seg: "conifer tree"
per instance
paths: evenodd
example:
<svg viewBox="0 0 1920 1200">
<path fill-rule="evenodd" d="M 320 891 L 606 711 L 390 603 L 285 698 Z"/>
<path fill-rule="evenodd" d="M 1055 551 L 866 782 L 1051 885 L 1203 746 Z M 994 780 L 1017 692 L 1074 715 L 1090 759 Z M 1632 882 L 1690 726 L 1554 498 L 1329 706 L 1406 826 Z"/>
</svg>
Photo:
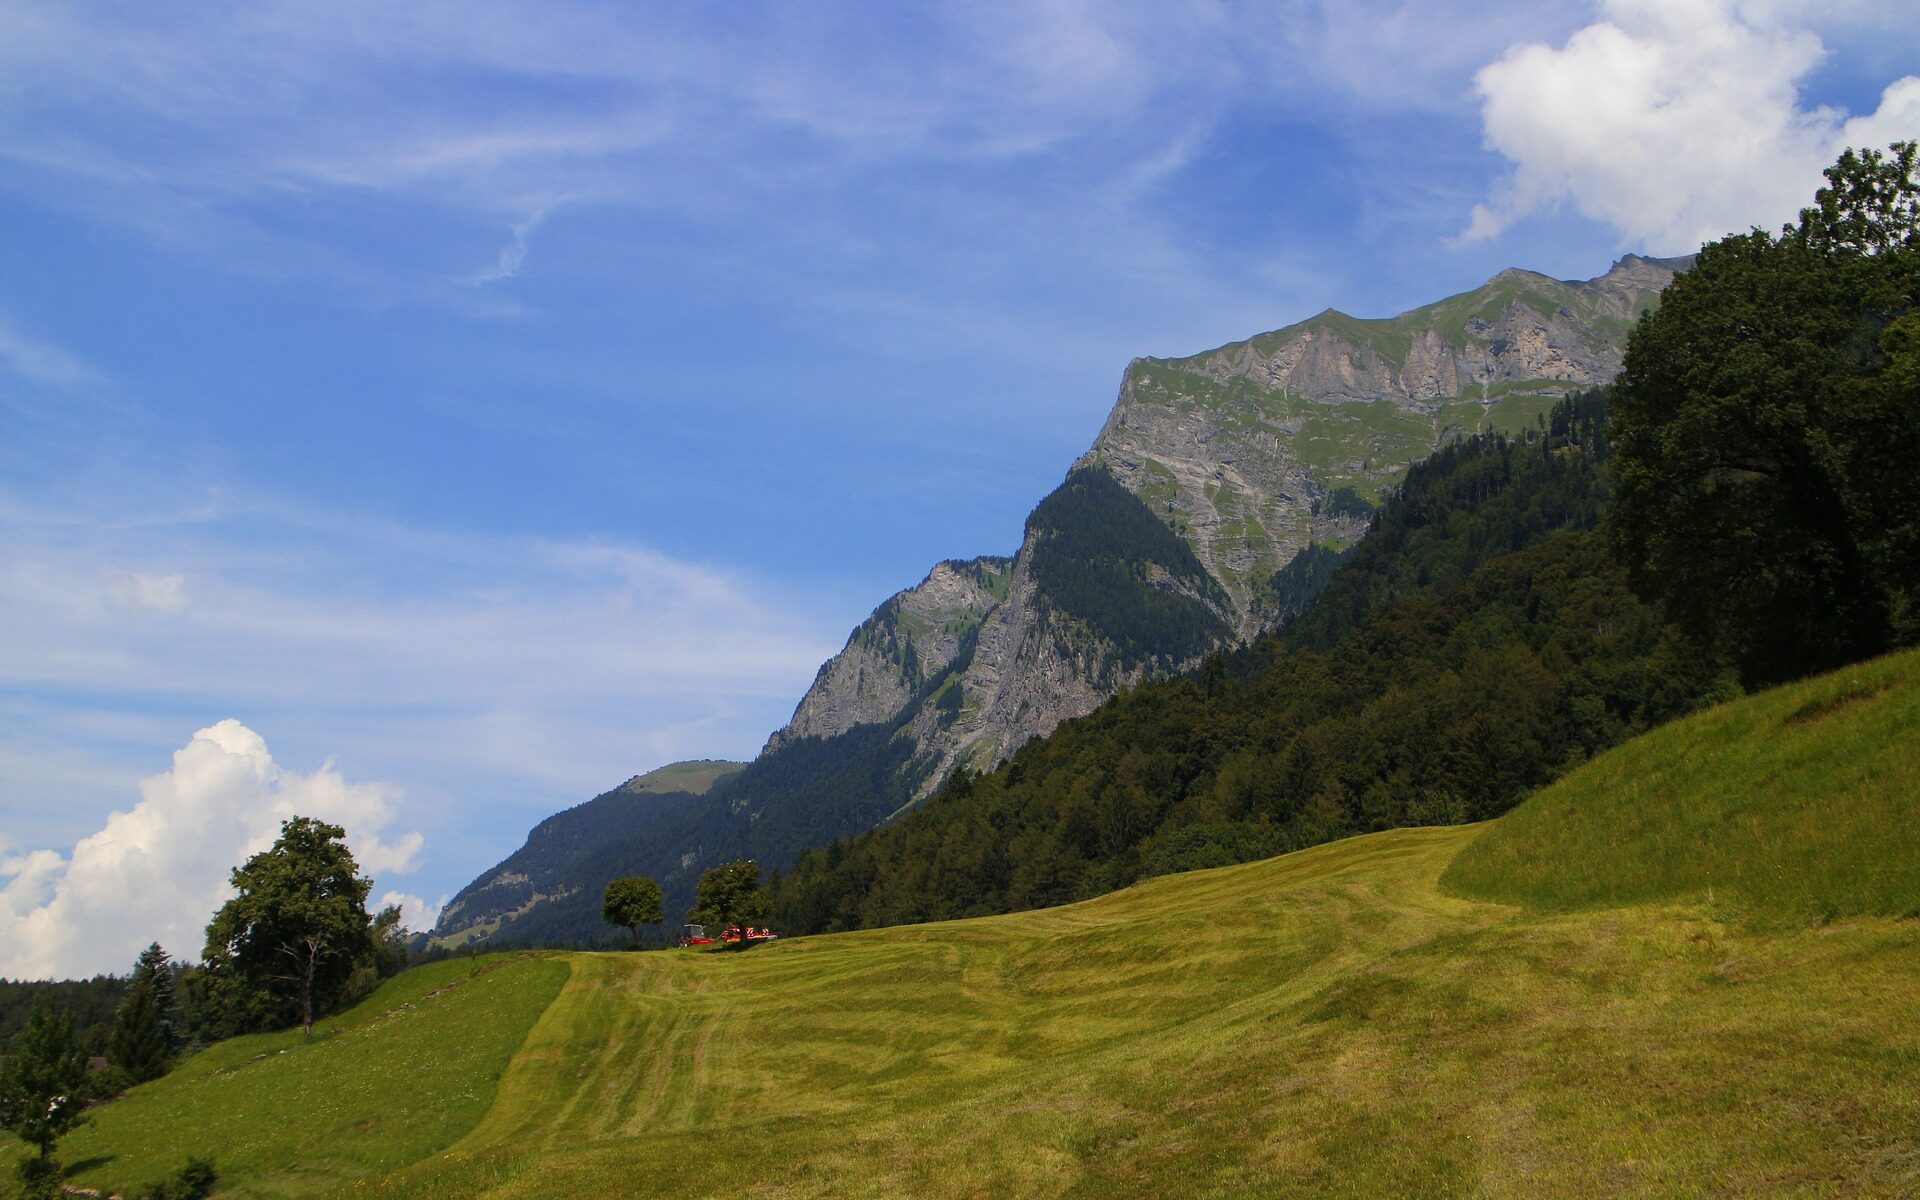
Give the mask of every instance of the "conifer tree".
<svg viewBox="0 0 1920 1200">
<path fill-rule="evenodd" d="M 0 1065 L 0 1125 L 37 1151 L 18 1165 L 27 1196 L 58 1195 L 59 1168 L 52 1152 L 59 1138 L 85 1119 L 86 1056 L 75 1040 L 72 1016 L 41 1001 Z"/>
<path fill-rule="evenodd" d="M 137 1083 L 157 1078 L 166 1072 L 183 1045 L 182 1028 L 169 956 L 156 942 L 145 949 L 138 958 L 128 988 L 117 1013 L 108 1048 L 108 1059 Z"/>
<path fill-rule="evenodd" d="M 108 1059 L 138 1084 L 164 1075 L 170 1063 L 160 1026 L 159 1014 L 153 987 L 149 982 L 136 980 L 130 987 L 118 1011 L 108 1046 Z"/>
</svg>

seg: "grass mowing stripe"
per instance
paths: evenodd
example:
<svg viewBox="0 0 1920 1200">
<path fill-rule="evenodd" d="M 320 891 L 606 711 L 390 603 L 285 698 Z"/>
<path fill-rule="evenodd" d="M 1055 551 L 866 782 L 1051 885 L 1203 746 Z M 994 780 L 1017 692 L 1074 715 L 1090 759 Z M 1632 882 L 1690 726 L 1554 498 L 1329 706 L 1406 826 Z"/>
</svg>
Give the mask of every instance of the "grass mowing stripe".
<svg viewBox="0 0 1920 1200">
<path fill-rule="evenodd" d="M 1164 878 L 1085 904 L 997 918 L 798 940 L 739 954 L 587 954 L 501 1085 L 501 1109 L 448 1156 L 358 1190 L 399 1197 L 900 1196 L 1905 1196 L 1920 1182 L 1920 1051 L 1909 998 L 1920 971 L 1920 927 L 1890 920 L 1758 930 L 1689 905 L 1553 915 L 1460 899 L 1437 889 L 1439 875 L 1479 827 L 1376 834 L 1261 863 Z"/>
</svg>

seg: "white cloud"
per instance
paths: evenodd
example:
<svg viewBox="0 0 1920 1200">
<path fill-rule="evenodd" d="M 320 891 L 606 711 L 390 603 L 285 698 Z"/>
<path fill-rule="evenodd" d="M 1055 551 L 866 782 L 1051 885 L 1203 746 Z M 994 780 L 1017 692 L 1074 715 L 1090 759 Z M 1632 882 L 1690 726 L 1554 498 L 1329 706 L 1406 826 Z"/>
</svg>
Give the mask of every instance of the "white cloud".
<svg viewBox="0 0 1920 1200">
<path fill-rule="evenodd" d="M 437 901 L 429 902 L 419 896 L 398 891 L 386 891 L 371 908 L 376 911 L 395 906 L 401 910 L 401 925 L 408 930 L 418 932 L 430 930 L 437 924 L 438 917 L 449 897 L 443 894 Z"/>
<path fill-rule="evenodd" d="M 141 799 L 129 810 L 112 812 L 99 830 L 79 840 L 68 857 L 46 850 L 0 857 L 0 976 L 20 978 L 76 977 L 128 970 L 141 948 L 156 939 L 179 958 L 198 958 L 209 918 L 232 893 L 228 873 L 251 855 L 271 846 L 282 820 L 299 814 L 342 825 L 360 868 L 370 874 L 409 871 L 416 863 L 423 843 L 419 833 L 388 835 L 398 790 L 385 783 L 348 783 L 329 763 L 304 776 L 275 763 L 262 737 L 230 718 L 198 731 L 186 746 L 174 753 L 172 770 L 140 781 Z"/>
<path fill-rule="evenodd" d="M 1888 86 L 1876 113 L 1849 121 L 1834 109 L 1803 107 L 1798 84 L 1823 58 L 1822 42 L 1813 32 L 1782 19 L 1786 7 L 1725 0 L 1605 0 L 1602 20 L 1576 32 L 1559 48 L 1537 43 L 1516 46 L 1477 74 L 1487 144 L 1517 164 L 1490 202 L 1476 206 L 1466 238 L 1492 238 L 1517 219 L 1564 202 L 1616 229 L 1625 243 L 1658 253 L 1690 252 L 1703 242 L 1756 225 L 1769 228 L 1792 218 L 1821 183 L 1820 171 L 1847 145 L 1885 145 L 1896 138 L 1920 136 L 1920 78 L 1906 77 Z"/>
</svg>

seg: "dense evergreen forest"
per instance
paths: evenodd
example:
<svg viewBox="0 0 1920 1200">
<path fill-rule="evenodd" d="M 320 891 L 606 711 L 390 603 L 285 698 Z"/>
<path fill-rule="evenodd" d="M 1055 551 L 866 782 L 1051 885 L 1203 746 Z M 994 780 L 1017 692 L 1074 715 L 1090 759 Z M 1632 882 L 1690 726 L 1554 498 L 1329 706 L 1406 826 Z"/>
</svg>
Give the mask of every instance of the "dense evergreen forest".
<svg viewBox="0 0 1920 1200">
<path fill-rule="evenodd" d="M 127 980 L 120 977 L 102 975 L 86 980 L 52 981 L 19 981 L 0 979 L 0 1046 L 10 1043 L 25 1025 L 36 1004 L 46 1003 L 70 1015 L 74 1023 L 76 1040 L 88 1055 L 105 1055 L 117 1009 L 127 989 Z"/>
<path fill-rule="evenodd" d="M 1215 609 L 1227 609 L 1227 598 L 1188 545 L 1102 467 L 1078 467 L 1034 509 L 1026 524 L 1032 547 L 1029 567 L 1041 607 L 1085 623 L 1092 633 L 1111 641 L 1123 669 L 1148 663 L 1169 670 L 1232 641 L 1232 629 Z M 1152 586 L 1157 569 L 1177 591 Z"/>
<path fill-rule="evenodd" d="M 1061 903 L 1117 888 L 1144 876 L 1256 858 L 1367 830 L 1495 816 L 1581 760 L 1728 690 L 1723 669 L 1687 647 L 1631 590 L 1595 528 L 1606 504 L 1606 395 L 1598 393 L 1563 402 L 1546 427 L 1520 440 L 1481 436 L 1452 444 L 1413 470 L 1312 605 L 1290 627 L 1184 677 L 1147 683 L 1025 748 L 989 775 L 957 778 L 900 823 L 806 853 L 776 885 L 777 920 L 790 933 L 814 932 L 990 913 Z"/>
</svg>

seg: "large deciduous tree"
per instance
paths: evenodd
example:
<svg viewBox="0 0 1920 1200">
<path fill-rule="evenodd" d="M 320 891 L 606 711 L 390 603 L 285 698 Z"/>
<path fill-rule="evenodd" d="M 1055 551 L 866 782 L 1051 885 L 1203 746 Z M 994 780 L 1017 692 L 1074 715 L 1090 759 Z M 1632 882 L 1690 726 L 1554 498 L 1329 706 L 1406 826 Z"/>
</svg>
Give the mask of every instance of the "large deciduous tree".
<svg viewBox="0 0 1920 1200">
<path fill-rule="evenodd" d="M 205 956 L 210 968 L 225 975 L 242 990 L 242 1001 L 270 1020 L 295 1014 L 309 1036 L 316 1016 L 341 996 L 357 965 L 370 961 L 376 951 L 373 924 L 364 906 L 372 881 L 360 876 L 340 827 L 303 816 L 285 820 L 273 848 L 256 855 L 232 872 L 231 881 L 238 894 L 221 908 L 208 926 Z"/>
<path fill-rule="evenodd" d="M 1776 683 L 1920 639 L 1920 296 L 1920 190 L 1914 143 L 1899 143 L 1889 153 L 1847 151 L 1832 168 L 1813 205 L 1778 236 L 1759 230 L 1710 243 L 1634 330 L 1613 396 L 1615 499 L 1607 524 L 1638 592 L 1657 601 L 1699 642 L 1734 657 L 1748 685 Z"/>
<path fill-rule="evenodd" d="M 718 926 L 738 925 L 742 935 L 738 944 L 742 950 L 750 943 L 745 932 L 750 925 L 763 924 L 769 919 L 771 907 L 767 891 L 761 886 L 759 865 L 750 860 L 740 860 L 710 869 L 703 874 L 696 885 L 696 901 L 692 914 L 693 921 Z"/>
<path fill-rule="evenodd" d="M 654 924 L 663 921 L 661 888 L 655 880 L 646 876 L 626 876 L 615 879 L 608 883 L 603 894 L 603 917 L 609 923 L 628 927 L 635 947 L 639 944 L 638 927 L 643 924 Z"/>
</svg>

